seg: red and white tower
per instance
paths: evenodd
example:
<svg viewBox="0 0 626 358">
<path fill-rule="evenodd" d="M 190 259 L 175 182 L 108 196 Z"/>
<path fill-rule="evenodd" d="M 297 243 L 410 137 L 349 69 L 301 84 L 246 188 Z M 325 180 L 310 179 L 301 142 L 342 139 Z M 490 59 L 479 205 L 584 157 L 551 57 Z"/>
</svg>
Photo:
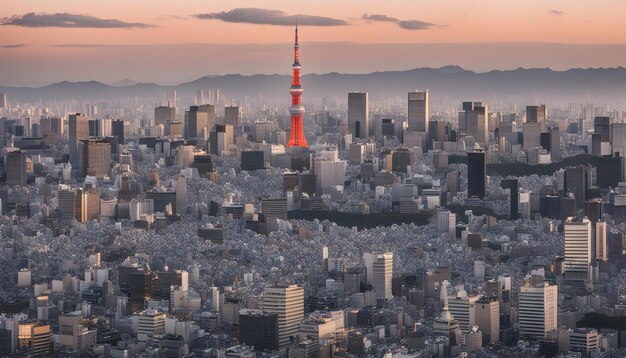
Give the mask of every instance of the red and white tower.
<svg viewBox="0 0 626 358">
<path fill-rule="evenodd" d="M 292 98 L 292 103 L 289 110 L 291 117 L 291 129 L 289 141 L 287 145 L 289 147 L 303 147 L 308 148 L 308 144 L 305 137 L 302 123 L 302 119 L 304 112 L 304 107 L 301 103 L 301 96 L 303 92 L 300 82 L 300 74 L 301 66 L 299 60 L 298 29 L 296 24 L 295 33 L 294 56 L 294 62 L 292 66 L 292 84 L 289 90 Z"/>
</svg>

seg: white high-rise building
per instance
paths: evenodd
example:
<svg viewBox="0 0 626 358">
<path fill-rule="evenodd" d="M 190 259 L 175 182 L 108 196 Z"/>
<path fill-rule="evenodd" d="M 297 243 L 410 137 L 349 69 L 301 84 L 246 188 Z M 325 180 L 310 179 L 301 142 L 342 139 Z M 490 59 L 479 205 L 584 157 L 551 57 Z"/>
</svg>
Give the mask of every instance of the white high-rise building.
<svg viewBox="0 0 626 358">
<path fill-rule="evenodd" d="M 456 215 L 448 210 L 438 210 L 436 217 L 436 227 L 437 233 L 447 234 L 452 236 L 455 234 L 456 222 Z"/>
<path fill-rule="evenodd" d="M 576 220 L 570 217 L 564 225 L 564 272 L 567 279 L 587 280 L 589 272 L 589 265 L 592 259 L 591 236 L 591 224 L 588 219 Z"/>
<path fill-rule="evenodd" d="M 290 337 L 296 335 L 300 324 L 304 318 L 304 292 L 303 288 L 296 285 L 278 286 L 265 288 L 262 298 L 262 306 L 264 312 L 278 315 L 278 325 L 279 347 L 283 348 L 290 345 Z"/>
<path fill-rule="evenodd" d="M 416 90 L 408 93 L 408 129 L 411 131 L 423 132 L 428 133 L 429 127 L 429 95 L 428 90 L 421 92 Z"/>
<path fill-rule="evenodd" d="M 338 151 L 334 149 L 332 150 L 325 150 L 319 151 L 315 160 L 314 161 L 314 171 L 316 178 L 316 189 L 319 194 L 323 194 L 332 193 L 335 188 L 340 187 L 342 191 L 344 186 L 347 167 L 347 161 L 338 159 Z"/>
<path fill-rule="evenodd" d="M 348 94 L 348 117 L 349 133 L 353 135 L 353 138 L 365 138 L 369 137 L 369 110 L 368 93 L 366 92 L 361 93 L 357 92 L 352 92 Z"/>
<path fill-rule="evenodd" d="M 545 281 L 531 286 L 530 281 L 526 281 L 520 289 L 518 300 L 518 313 L 520 337 L 529 336 L 539 339 L 545 338 L 547 332 L 551 331 L 557 328 L 557 307 L 558 289 L 556 285 Z"/>
<path fill-rule="evenodd" d="M 392 299 L 392 287 L 393 265 L 393 252 L 388 252 L 383 254 L 373 254 L 372 269 L 371 273 L 372 277 L 372 284 L 377 294 L 377 298 L 382 299 Z M 369 271 L 367 274 L 370 275 Z"/>
<path fill-rule="evenodd" d="M 462 331 L 467 332 L 475 325 L 475 310 L 474 306 L 477 300 L 483 296 L 477 295 L 468 296 L 463 289 L 456 294 L 448 296 L 448 303 L 450 312 L 459 323 Z"/>
</svg>

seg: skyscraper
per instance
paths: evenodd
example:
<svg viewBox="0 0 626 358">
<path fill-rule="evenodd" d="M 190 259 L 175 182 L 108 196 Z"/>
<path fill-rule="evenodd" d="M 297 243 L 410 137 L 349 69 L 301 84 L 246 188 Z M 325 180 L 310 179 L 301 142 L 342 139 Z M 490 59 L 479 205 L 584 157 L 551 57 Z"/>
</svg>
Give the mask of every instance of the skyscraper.
<svg viewBox="0 0 626 358">
<path fill-rule="evenodd" d="M 122 120 L 114 120 L 112 123 L 112 136 L 117 137 L 117 141 L 118 145 L 124 145 L 125 143 L 125 122 Z"/>
<path fill-rule="evenodd" d="M 80 150 L 79 145 L 81 140 L 89 139 L 88 117 L 79 113 L 69 115 L 69 124 L 68 122 L 69 131 L 68 135 L 69 139 L 69 159 L 73 169 L 78 170 L 80 166 Z"/>
<path fill-rule="evenodd" d="M 594 117 L 594 133 L 599 134 L 601 142 L 610 142 L 610 136 L 611 122 L 609 117 Z"/>
<path fill-rule="evenodd" d="M 612 130 L 611 131 L 611 136 L 612 152 L 619 152 L 622 157 L 626 157 L 626 123 L 613 123 L 611 126 Z"/>
<path fill-rule="evenodd" d="M 302 122 L 304 111 L 304 107 L 301 103 L 301 96 L 303 92 L 300 82 L 300 75 L 301 67 L 299 59 L 298 29 L 296 24 L 295 32 L 294 55 L 294 62 L 292 66 L 292 84 L 289 90 L 292 100 L 289 110 L 291 117 L 291 126 L 290 137 L 287 146 L 290 147 L 308 147 Z"/>
<path fill-rule="evenodd" d="M 238 106 L 226 106 L 225 109 L 224 124 L 229 124 L 233 126 L 235 128 L 239 127 L 241 125 L 242 117 L 242 112 L 240 107 Z"/>
<path fill-rule="evenodd" d="M 304 289 L 296 285 L 280 286 L 269 287 L 264 290 L 262 297 L 263 311 L 270 314 L 274 314 L 278 315 L 278 323 L 279 347 L 284 348 L 290 344 L 290 337 L 294 336 L 298 332 L 299 324 L 304 318 Z"/>
<path fill-rule="evenodd" d="M 461 130 L 465 130 L 467 136 L 472 136 L 476 142 L 484 145 L 488 144 L 488 109 L 487 105 L 480 102 L 463 102 L 463 108 L 464 112 L 462 118 L 462 123 L 458 123 Z"/>
<path fill-rule="evenodd" d="M 27 182 L 26 164 L 27 158 L 27 153 L 20 151 L 14 151 L 6 153 L 6 184 L 9 186 L 19 185 L 20 186 L 26 186 Z"/>
<path fill-rule="evenodd" d="M 109 172 L 111 164 L 111 144 L 103 140 L 89 139 L 81 141 L 81 173 L 83 177 L 89 175 L 101 179 L 109 175 Z"/>
<path fill-rule="evenodd" d="M 566 278 L 576 280 L 587 280 L 589 275 L 589 265 L 592 259 L 592 236 L 591 223 L 588 219 L 576 220 L 570 218 L 564 225 L 564 273 Z"/>
<path fill-rule="evenodd" d="M 504 189 L 510 189 L 509 203 L 510 211 L 509 217 L 513 220 L 518 218 L 519 208 L 519 186 L 518 179 L 503 179 L 501 182 L 501 187 Z"/>
<path fill-rule="evenodd" d="M 587 178 L 586 168 L 581 165 L 574 167 L 569 167 L 565 169 L 565 191 L 573 194 L 575 198 L 576 206 L 577 209 L 583 209 L 586 198 L 586 191 L 588 187 Z"/>
<path fill-rule="evenodd" d="M 392 299 L 392 287 L 393 265 L 393 252 L 389 252 L 382 254 L 373 254 L 372 277 L 372 285 L 376 292 L 379 299 Z"/>
<path fill-rule="evenodd" d="M 348 117 L 349 133 L 353 135 L 353 138 L 367 138 L 369 135 L 369 110 L 368 93 L 366 92 L 361 93 L 357 92 L 352 92 L 348 94 Z"/>
<path fill-rule="evenodd" d="M 429 133 L 429 94 L 427 89 L 425 92 L 413 91 L 408 93 L 408 130 Z"/>
<path fill-rule="evenodd" d="M 484 199 L 486 190 L 486 174 L 485 153 L 481 151 L 467 153 L 468 179 L 468 197 L 476 196 L 480 199 Z"/>
<path fill-rule="evenodd" d="M 211 105 L 203 105 L 201 106 L 191 106 L 189 110 L 185 112 L 186 128 L 186 139 L 192 139 L 205 138 L 205 136 L 212 127 L 215 115 L 215 106 Z M 212 114 L 213 121 L 210 119 Z"/>
<path fill-rule="evenodd" d="M 163 124 L 164 125 L 169 122 L 174 122 L 176 118 L 176 108 L 174 107 L 164 106 L 160 106 L 155 108 L 155 122 L 154 120 L 155 125 Z"/>
<path fill-rule="evenodd" d="M 8 106 L 7 97 L 5 93 L 0 93 L 0 109 L 7 108 Z"/>
<path fill-rule="evenodd" d="M 557 328 L 557 307 L 558 289 L 556 284 L 546 282 L 542 282 L 532 285 L 528 279 L 521 286 L 518 298 L 518 313 L 520 337 L 529 336 L 538 339 L 544 339 L 547 333 Z"/>
<path fill-rule="evenodd" d="M 543 132 L 546 128 L 546 122 L 547 114 L 545 105 L 540 105 L 536 106 L 526 106 L 526 123 L 540 123 L 540 132 Z"/>
</svg>

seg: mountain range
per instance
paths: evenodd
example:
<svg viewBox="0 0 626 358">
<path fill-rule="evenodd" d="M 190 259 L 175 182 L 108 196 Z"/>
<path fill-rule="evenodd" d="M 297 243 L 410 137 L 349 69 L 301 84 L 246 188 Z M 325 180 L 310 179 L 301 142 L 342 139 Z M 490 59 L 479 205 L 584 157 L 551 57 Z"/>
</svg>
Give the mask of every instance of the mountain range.
<svg viewBox="0 0 626 358">
<path fill-rule="evenodd" d="M 504 70 L 496 70 L 480 73 L 454 66 L 446 66 L 438 68 L 419 68 L 402 71 L 385 71 L 362 74 L 343 74 L 339 73 L 309 74 L 302 76 L 305 101 L 317 100 L 323 97 L 347 98 L 346 93 L 353 91 L 366 91 L 370 93 L 370 100 L 377 98 L 404 98 L 408 90 L 428 88 L 432 96 L 451 99 L 483 100 L 514 98 L 524 99 L 533 98 L 539 101 L 555 100 L 572 101 L 586 101 L 590 98 L 598 103 L 626 104 L 626 67 L 586 69 L 579 68 L 560 71 L 543 68 Z M 59 100 L 73 99 L 82 100 L 101 100 L 132 97 L 149 98 L 162 98 L 165 91 L 176 90 L 179 96 L 194 96 L 199 89 L 218 88 L 230 98 L 256 97 L 260 95 L 266 98 L 287 100 L 291 76 L 278 74 L 266 75 L 262 74 L 246 76 L 235 74 L 218 76 L 208 76 L 173 86 L 169 86 L 152 83 L 139 83 L 128 79 L 108 84 L 96 81 L 76 82 L 64 81 L 37 88 L 0 86 L 0 91 L 9 97 L 20 101 Z"/>
</svg>

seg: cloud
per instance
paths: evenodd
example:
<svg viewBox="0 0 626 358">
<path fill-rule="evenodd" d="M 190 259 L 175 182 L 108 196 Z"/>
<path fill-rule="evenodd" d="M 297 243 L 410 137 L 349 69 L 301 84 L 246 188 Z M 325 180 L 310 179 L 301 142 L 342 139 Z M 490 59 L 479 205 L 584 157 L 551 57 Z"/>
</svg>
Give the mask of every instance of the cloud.
<svg viewBox="0 0 626 358">
<path fill-rule="evenodd" d="M 416 20 L 400 20 L 400 19 L 381 14 L 371 14 L 373 15 L 364 14 L 362 17 L 363 20 L 367 20 L 369 22 L 373 21 L 382 22 L 388 22 L 397 24 L 400 27 L 407 30 L 425 30 L 433 28 L 440 27 L 440 26 L 427 22 Z"/>
<path fill-rule="evenodd" d="M 347 25 L 346 21 L 340 19 L 336 19 L 328 17 L 308 15 L 289 15 L 282 11 L 256 8 L 236 8 L 232 10 L 224 12 L 196 14 L 191 15 L 198 19 L 219 20 L 231 23 L 244 23 L 283 26 L 292 26 L 296 24 L 307 26 L 338 26 Z"/>
<path fill-rule="evenodd" d="M 0 48 L 5 48 L 9 49 L 16 48 L 21 48 L 31 46 L 30 44 L 7 44 L 5 45 L 0 45 Z"/>
<path fill-rule="evenodd" d="M 565 12 L 560 10 L 554 9 L 549 9 L 548 12 L 549 15 L 557 16 L 562 17 L 565 15 Z"/>
<path fill-rule="evenodd" d="M 87 15 L 64 13 L 57 13 L 51 14 L 31 12 L 23 15 L 18 15 L 11 17 L 2 19 L 0 24 L 7 25 L 38 28 L 43 27 L 72 28 L 143 28 L 154 27 L 150 24 L 131 22 L 126 22 L 116 19 L 104 19 Z"/>
</svg>

